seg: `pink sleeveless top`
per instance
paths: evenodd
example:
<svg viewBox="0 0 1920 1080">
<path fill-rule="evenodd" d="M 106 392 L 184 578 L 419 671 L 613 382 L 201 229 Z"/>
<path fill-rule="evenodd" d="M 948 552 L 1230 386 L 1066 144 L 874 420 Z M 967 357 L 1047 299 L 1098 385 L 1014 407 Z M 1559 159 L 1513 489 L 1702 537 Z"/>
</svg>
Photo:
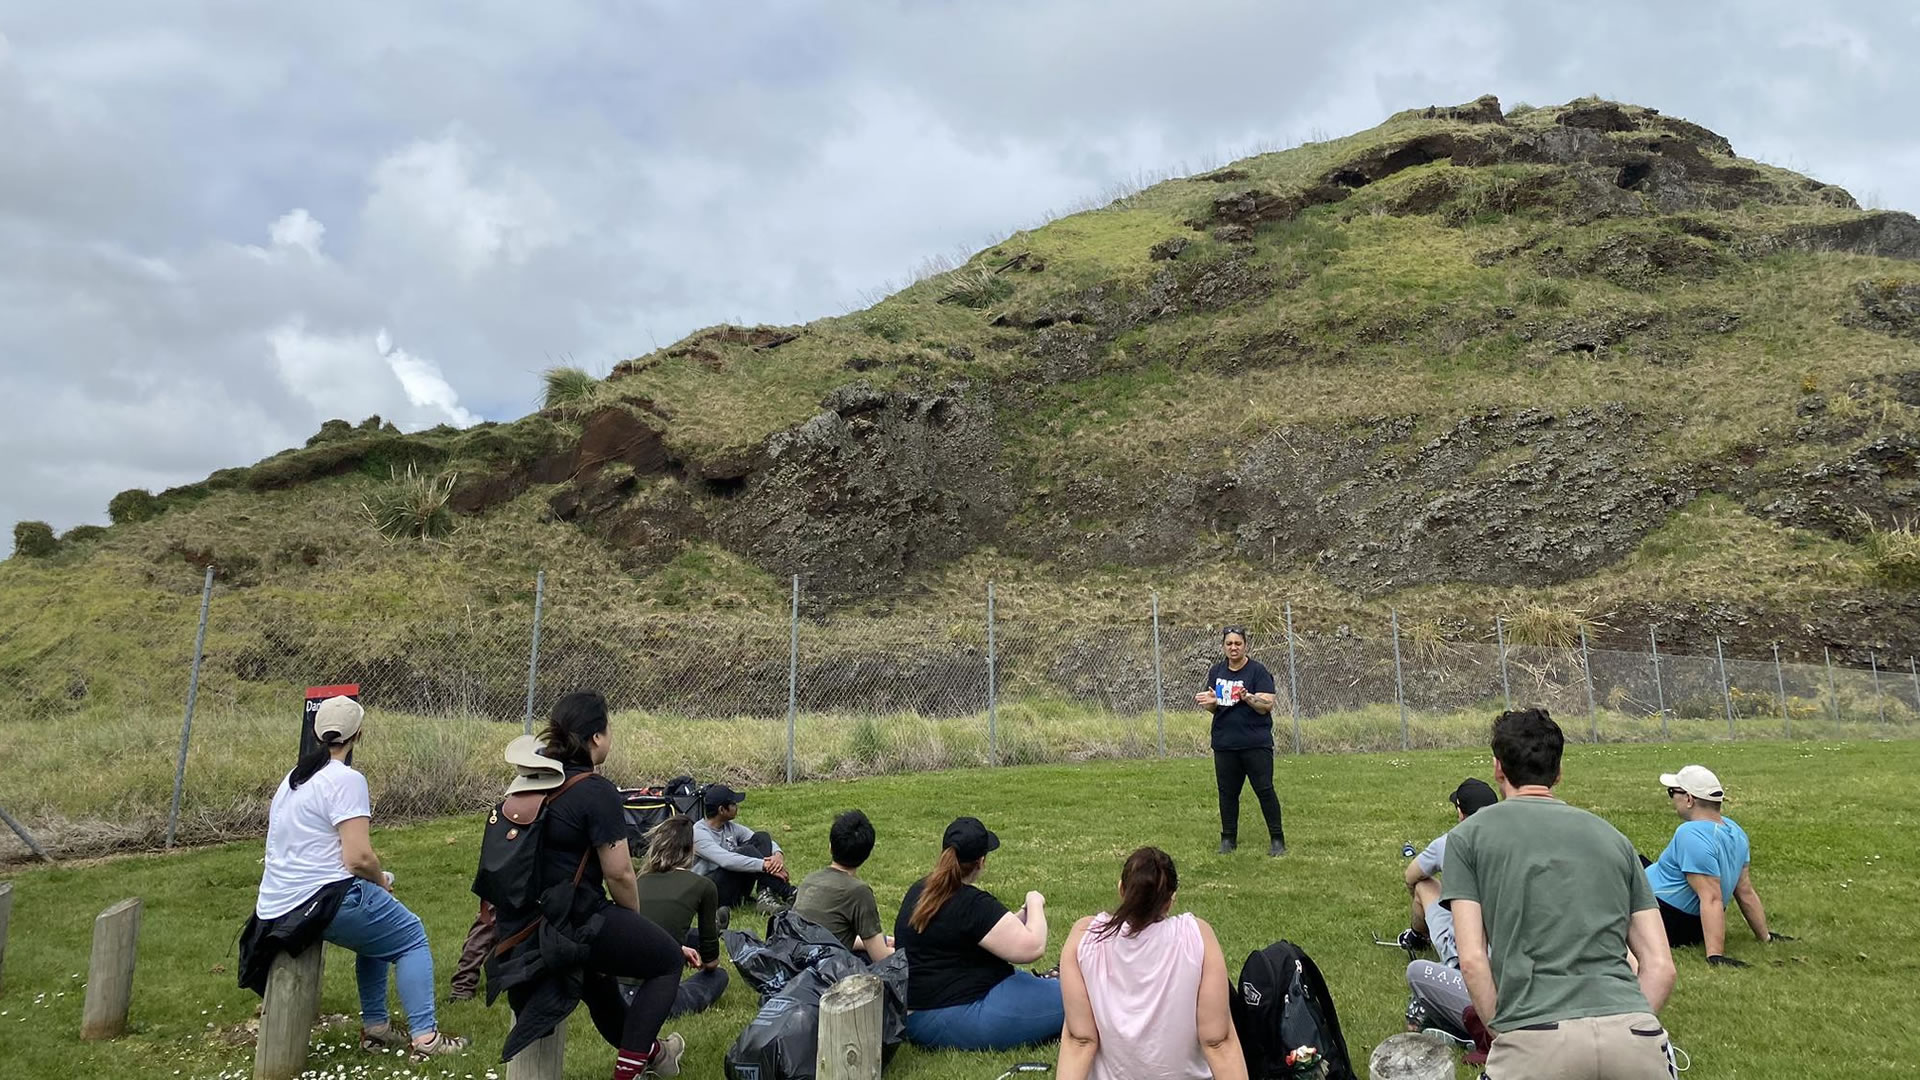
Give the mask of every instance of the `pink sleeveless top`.
<svg viewBox="0 0 1920 1080">
<path fill-rule="evenodd" d="M 1211 1073 L 1198 1043 L 1196 1011 L 1205 948 L 1196 918 L 1190 913 L 1165 918 L 1132 937 L 1125 931 L 1097 940 L 1093 933 L 1112 918 L 1105 911 L 1095 917 L 1076 949 L 1098 1031 L 1099 1043 L 1091 1073 L 1092 1080 L 1209 1080 Z"/>
</svg>

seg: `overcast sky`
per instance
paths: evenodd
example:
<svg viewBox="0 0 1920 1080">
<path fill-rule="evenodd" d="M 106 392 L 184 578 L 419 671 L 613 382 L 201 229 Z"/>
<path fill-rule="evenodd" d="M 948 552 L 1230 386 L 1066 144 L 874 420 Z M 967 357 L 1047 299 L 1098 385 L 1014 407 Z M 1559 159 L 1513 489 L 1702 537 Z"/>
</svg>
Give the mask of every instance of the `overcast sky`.
<svg viewBox="0 0 1920 1080">
<path fill-rule="evenodd" d="M 1360 18 L 1340 4 L 1139 0 L 787 3 L 496 2 L 278 4 L 0 1 L 0 531 L 21 519 L 96 523 L 117 490 L 180 484 L 303 442 L 326 418 L 379 414 L 408 428 L 520 417 L 537 403 L 538 371 L 567 357 L 596 372 L 716 321 L 791 323 L 845 310 L 928 255 L 983 246 L 1134 176 L 1363 129 L 1399 109 L 1496 93 L 1505 102 L 1558 103 L 1590 92 L 1656 107 L 1721 131 L 1742 154 L 1805 171 L 1879 206 L 1920 210 L 1920 4 L 1873 2 L 1377 2 Z"/>
</svg>

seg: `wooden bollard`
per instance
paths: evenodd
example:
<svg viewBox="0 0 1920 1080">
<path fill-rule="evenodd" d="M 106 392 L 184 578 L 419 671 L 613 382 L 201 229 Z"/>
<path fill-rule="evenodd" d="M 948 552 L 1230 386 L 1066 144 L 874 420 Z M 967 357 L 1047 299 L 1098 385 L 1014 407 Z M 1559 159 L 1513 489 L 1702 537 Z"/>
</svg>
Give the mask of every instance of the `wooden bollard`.
<svg viewBox="0 0 1920 1080">
<path fill-rule="evenodd" d="M 297 956 L 276 955 L 269 972 L 260 1016 L 253 1075 L 256 1080 L 290 1080 L 305 1071 L 312 1029 L 319 1015 L 324 969 L 324 943 L 316 940 Z"/>
<path fill-rule="evenodd" d="M 816 1062 L 816 1080 L 879 1080 L 882 1070 L 882 1025 L 884 1005 L 884 985 L 878 977 L 868 974 L 858 974 L 843 979 L 828 990 L 820 1000 Z"/>
<path fill-rule="evenodd" d="M 11 882 L 0 882 L 0 990 L 4 990 L 4 964 L 10 918 L 13 902 Z"/>
<path fill-rule="evenodd" d="M 563 1019 L 549 1035 L 532 1043 L 507 1063 L 506 1074 L 508 1080 L 561 1080 L 564 1069 L 566 1023 Z"/>
<path fill-rule="evenodd" d="M 1455 1060 L 1452 1048 L 1434 1037 L 1416 1033 L 1405 1032 L 1389 1037 L 1377 1046 L 1369 1058 L 1369 1080 L 1451 1080 L 1455 1075 Z"/>
<path fill-rule="evenodd" d="M 140 898 L 131 898 L 111 906 L 96 917 L 82 1017 L 81 1036 L 83 1040 L 115 1039 L 126 1032 L 142 911 Z"/>
</svg>

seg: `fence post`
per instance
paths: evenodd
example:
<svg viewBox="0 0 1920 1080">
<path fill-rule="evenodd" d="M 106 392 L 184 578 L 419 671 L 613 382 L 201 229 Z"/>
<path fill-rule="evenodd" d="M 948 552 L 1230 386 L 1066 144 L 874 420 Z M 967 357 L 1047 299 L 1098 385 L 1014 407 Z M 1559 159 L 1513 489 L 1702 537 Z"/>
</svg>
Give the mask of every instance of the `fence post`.
<svg viewBox="0 0 1920 1080">
<path fill-rule="evenodd" d="M 989 730 L 989 766 L 997 765 L 997 659 L 995 629 L 995 594 L 993 582 L 989 581 L 987 587 L 987 663 Z"/>
<path fill-rule="evenodd" d="M 1916 694 L 1916 709 L 1920 709 L 1920 667 L 1916 667 L 1914 657 L 1910 655 L 1909 659 L 1910 673 L 1912 675 Z"/>
<path fill-rule="evenodd" d="M 1391 608 L 1391 617 L 1396 685 L 1396 698 L 1399 710 L 1402 730 L 1402 750 L 1410 749 L 1410 736 L 1408 719 L 1405 701 L 1402 662 L 1397 615 L 1397 608 Z"/>
<path fill-rule="evenodd" d="M 1293 752 L 1296 756 L 1302 753 L 1301 710 L 1295 655 L 1295 645 L 1290 600 L 1285 604 L 1285 614 L 1287 641 L 1293 742 Z"/>
<path fill-rule="evenodd" d="M 28 830 L 2 808 L 0 808 L 0 822 L 4 822 L 9 828 L 33 854 L 50 863 L 55 861 L 38 843 Z"/>
<path fill-rule="evenodd" d="M 191 727 L 197 699 L 198 681 L 202 663 L 211 592 L 214 576 L 214 568 L 210 563 L 205 570 L 202 599 L 189 687 L 177 760 L 172 797 L 164 846 L 170 849 L 174 844 L 183 794 L 184 773 L 189 747 Z"/>
<path fill-rule="evenodd" d="M 1784 677 L 1780 659 L 1779 645 L 1776 641 L 1772 647 L 1779 696 L 1780 710 L 1783 721 L 1785 738 L 1791 739 L 1791 719 L 1784 686 Z M 1920 689 L 1920 680 L 1916 680 L 1916 687 Z"/>
<path fill-rule="evenodd" d="M 1835 723 L 1840 723 L 1840 715 L 1834 681 L 1830 650 L 1830 647 L 1823 645 L 1823 652 L 1829 695 L 1829 710 Z"/>
<path fill-rule="evenodd" d="M 319 1014 L 324 972 L 324 943 L 316 940 L 295 957 L 282 953 L 272 961 L 262 1002 L 253 1073 L 254 1080 L 292 1080 L 306 1071 L 312 1027 Z"/>
<path fill-rule="evenodd" d="M 550 1034 L 530 1044 L 506 1064 L 505 1074 L 508 1080 L 562 1080 L 564 1067 L 566 1022 L 562 1020 Z"/>
<path fill-rule="evenodd" d="M 786 759 L 786 782 L 792 784 L 795 778 L 795 755 L 797 720 L 797 675 L 799 575 L 794 574 L 791 584 L 790 623 L 789 695 L 787 718 Z"/>
<path fill-rule="evenodd" d="M 96 917 L 89 963 L 80 1037 L 87 1041 L 117 1038 L 126 1032 L 141 919 L 142 902 L 137 896 L 112 905 Z"/>
<path fill-rule="evenodd" d="M 1152 641 L 1159 757 L 1165 758 L 1166 754 L 1165 712 L 1158 604 L 1157 590 L 1152 593 Z"/>
<path fill-rule="evenodd" d="M 1716 635 L 1716 652 L 1723 695 L 1723 700 L 1728 724 L 1730 741 L 1736 738 L 1734 716 L 1731 704 L 1729 680 L 1724 658 L 1724 652 L 1721 638 Z"/>
<path fill-rule="evenodd" d="M 1512 711 L 1512 703 L 1509 678 L 1506 645 L 1504 639 L 1503 616 L 1496 616 L 1496 633 L 1498 645 L 1498 651 L 1505 707 L 1506 711 Z"/>
<path fill-rule="evenodd" d="M 1664 691 L 1657 645 L 1656 628 L 1650 625 L 1649 629 L 1652 663 L 1656 689 L 1656 699 L 1661 721 L 1663 741 L 1670 738 L 1669 721 L 1664 705 Z"/>
<path fill-rule="evenodd" d="M 882 1028 L 884 989 L 879 977 L 868 974 L 856 974 L 839 981 L 820 998 L 818 1016 L 818 1030 L 815 1074 L 818 1080 L 879 1080 L 882 1074 Z"/>
<path fill-rule="evenodd" d="M 4 989 L 4 964 L 10 916 L 13 904 L 12 891 L 13 887 L 10 882 L 0 882 L 0 989 Z"/>
<path fill-rule="evenodd" d="M 1599 740 L 1593 683 L 1590 664 L 1590 654 L 1584 622 L 1580 627 L 1581 652 L 1586 695 L 1591 729 L 1591 741 L 1596 744 Z"/>
<path fill-rule="evenodd" d="M 533 613 L 527 693 L 523 721 L 523 732 L 531 735 L 533 723 L 544 596 L 544 570 L 539 570 L 536 577 L 536 595 Z"/>
<path fill-rule="evenodd" d="M 1884 700 L 1882 696 L 1877 663 L 1877 653 L 1873 650 L 1869 650 L 1870 661 L 1878 721 L 1883 725 L 1885 721 Z"/>
</svg>

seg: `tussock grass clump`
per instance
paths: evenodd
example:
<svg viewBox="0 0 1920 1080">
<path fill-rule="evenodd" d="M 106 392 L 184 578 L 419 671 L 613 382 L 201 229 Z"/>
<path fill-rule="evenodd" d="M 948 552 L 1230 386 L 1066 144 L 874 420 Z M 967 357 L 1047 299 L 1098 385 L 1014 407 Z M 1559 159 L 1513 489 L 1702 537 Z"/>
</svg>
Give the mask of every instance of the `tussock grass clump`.
<svg viewBox="0 0 1920 1080">
<path fill-rule="evenodd" d="M 375 489 L 361 505 L 362 516 L 376 531 L 391 541 L 415 539 L 425 540 L 443 537 L 455 530 L 455 520 L 448 503 L 458 474 L 450 473 L 437 477 L 423 475 L 411 461 L 404 471 L 394 470 L 389 481 Z"/>
<path fill-rule="evenodd" d="M 1857 513 L 1862 542 L 1866 549 L 1875 572 L 1889 584 L 1910 588 L 1920 586 L 1920 530 L 1913 520 L 1897 521 L 1886 527 L 1879 526 L 1864 511 Z"/>
<path fill-rule="evenodd" d="M 948 291 L 940 297 L 942 303 L 954 303 L 974 309 L 985 309 L 1011 295 L 1013 288 L 1012 282 L 987 266 L 974 269 L 959 271 L 950 277 Z"/>
<path fill-rule="evenodd" d="M 1565 307 L 1569 301 L 1570 293 L 1565 283 L 1551 278 L 1533 277 L 1521 280 L 1512 287 L 1512 295 L 1516 301 L 1543 307 Z"/>
<path fill-rule="evenodd" d="M 589 408 L 597 403 L 602 382 L 581 368 L 570 366 L 556 366 L 543 372 L 543 408 L 550 411 L 575 412 Z"/>
<path fill-rule="evenodd" d="M 1513 646 L 1569 649 L 1578 648 L 1582 628 L 1592 632 L 1595 626 L 1582 611 L 1554 608 L 1538 603 L 1530 603 L 1519 611 L 1505 616 L 1505 631 L 1508 644 Z"/>
</svg>

